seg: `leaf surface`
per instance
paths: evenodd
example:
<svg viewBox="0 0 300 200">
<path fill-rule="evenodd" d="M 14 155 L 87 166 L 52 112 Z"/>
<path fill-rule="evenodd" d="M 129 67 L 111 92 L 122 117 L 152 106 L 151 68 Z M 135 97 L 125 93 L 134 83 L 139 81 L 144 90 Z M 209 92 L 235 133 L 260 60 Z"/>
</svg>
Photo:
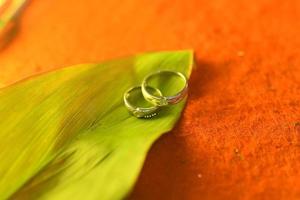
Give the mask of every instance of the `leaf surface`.
<svg viewBox="0 0 300 200">
<path fill-rule="evenodd" d="M 152 143 L 163 133 L 170 131 L 179 117 L 185 102 L 163 109 L 157 117 L 150 119 L 138 119 L 129 114 L 123 103 L 123 94 L 129 87 L 140 84 L 144 76 L 155 71 L 167 69 L 182 72 L 189 78 L 193 63 L 193 55 L 191 51 L 175 51 L 143 54 L 96 64 L 86 64 L 74 66 L 32 77 L 0 90 L 0 199 L 65 199 L 80 200 L 99 199 L 103 200 L 120 199 L 124 198 L 132 188 L 142 167 L 146 155 Z M 177 88 L 176 84 L 165 84 L 164 89 Z"/>
</svg>

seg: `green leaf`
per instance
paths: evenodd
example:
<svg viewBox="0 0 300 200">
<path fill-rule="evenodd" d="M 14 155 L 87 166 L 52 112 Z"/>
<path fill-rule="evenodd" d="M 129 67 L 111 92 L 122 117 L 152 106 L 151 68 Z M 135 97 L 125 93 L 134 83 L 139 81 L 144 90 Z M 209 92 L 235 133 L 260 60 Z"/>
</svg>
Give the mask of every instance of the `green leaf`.
<svg viewBox="0 0 300 200">
<path fill-rule="evenodd" d="M 129 114 L 122 102 L 123 93 L 131 86 L 140 84 L 144 76 L 154 71 L 166 69 L 183 72 L 188 78 L 191 72 L 193 56 L 192 51 L 175 51 L 144 54 L 97 64 L 84 64 L 67 68 L 30 78 L 0 90 L 0 199 L 65 199 L 80 200 L 99 199 L 103 200 L 120 199 L 125 197 L 133 186 L 140 171 L 147 152 L 154 141 L 162 134 L 171 130 L 180 115 L 184 102 L 162 110 L 158 117 L 150 119 L 138 119 Z M 167 84 L 164 89 L 177 86 Z"/>
</svg>

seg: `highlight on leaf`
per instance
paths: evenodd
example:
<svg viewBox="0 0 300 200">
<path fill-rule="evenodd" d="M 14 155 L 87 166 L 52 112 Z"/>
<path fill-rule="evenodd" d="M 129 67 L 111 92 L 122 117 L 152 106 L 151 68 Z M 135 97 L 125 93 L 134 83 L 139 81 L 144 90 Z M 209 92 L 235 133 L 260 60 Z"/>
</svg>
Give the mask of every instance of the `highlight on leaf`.
<svg viewBox="0 0 300 200">
<path fill-rule="evenodd" d="M 140 171 L 147 153 L 152 143 L 165 132 L 170 131 L 180 116 L 185 102 L 164 109 L 158 116 L 149 120 L 136 118 L 127 111 L 122 100 L 123 93 L 131 86 L 140 84 L 144 76 L 152 72 L 160 70 L 171 70 L 178 71 L 189 77 L 193 63 L 193 53 L 189 51 L 162 52 L 142 54 L 96 64 L 84 64 L 66 68 L 36 76 L 7 87 L 0 89 L 0 194 L 0 199 L 71 199 L 103 199 L 123 199 L 129 193 L 135 182 Z M 178 86 L 174 84 L 165 86 L 165 90 Z"/>
</svg>

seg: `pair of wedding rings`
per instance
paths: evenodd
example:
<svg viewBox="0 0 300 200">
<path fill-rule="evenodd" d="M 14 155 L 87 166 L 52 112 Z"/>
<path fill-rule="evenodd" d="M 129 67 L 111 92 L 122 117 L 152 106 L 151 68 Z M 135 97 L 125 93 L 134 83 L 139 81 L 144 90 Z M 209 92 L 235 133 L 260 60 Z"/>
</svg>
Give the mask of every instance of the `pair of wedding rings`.
<svg viewBox="0 0 300 200">
<path fill-rule="evenodd" d="M 158 114 L 159 109 L 165 106 L 172 105 L 179 103 L 187 94 L 188 85 L 186 77 L 182 73 L 168 70 L 158 71 L 148 75 L 143 80 L 141 85 L 133 87 L 127 90 L 124 94 L 124 103 L 126 107 L 135 117 L 140 118 L 150 118 Z M 133 98 L 138 96 L 141 96 L 148 104 L 147 106 L 138 104 L 140 103 Z M 171 94 L 167 94 L 164 96 L 165 93 L 168 93 L 168 91 L 163 91 L 164 87 L 167 88 L 178 88 Z M 156 81 L 156 85 L 151 83 Z"/>
</svg>

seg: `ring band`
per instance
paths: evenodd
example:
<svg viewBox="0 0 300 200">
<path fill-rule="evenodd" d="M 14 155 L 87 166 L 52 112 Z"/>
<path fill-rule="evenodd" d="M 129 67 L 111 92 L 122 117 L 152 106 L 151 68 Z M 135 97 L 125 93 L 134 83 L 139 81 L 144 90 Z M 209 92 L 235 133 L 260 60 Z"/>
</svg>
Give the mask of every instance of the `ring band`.
<svg viewBox="0 0 300 200">
<path fill-rule="evenodd" d="M 160 108 L 158 106 L 154 105 L 154 104 L 149 107 L 139 107 L 133 104 L 130 100 L 131 93 L 137 91 L 142 92 L 141 90 L 141 86 L 136 86 L 129 89 L 125 92 L 123 97 L 124 103 L 126 107 L 135 117 L 142 118 L 150 118 L 158 114 L 157 113 L 156 111 Z M 160 91 L 161 90 L 159 90 L 155 88 L 149 87 L 146 89 L 151 89 L 153 90 L 160 95 L 162 95 Z"/>
<path fill-rule="evenodd" d="M 187 94 L 188 87 L 188 83 L 186 78 L 182 73 L 173 71 L 165 70 L 163 71 L 159 71 L 151 74 L 145 77 L 143 81 L 141 86 L 143 95 L 146 100 L 158 106 L 164 106 L 172 104 L 176 104 L 180 102 Z M 170 75 L 179 77 L 180 79 L 184 81 L 184 85 L 182 89 L 176 94 L 169 96 L 167 96 L 151 94 L 149 90 L 149 83 L 148 83 L 150 79 L 156 76 L 161 76 L 164 75 Z"/>
</svg>

